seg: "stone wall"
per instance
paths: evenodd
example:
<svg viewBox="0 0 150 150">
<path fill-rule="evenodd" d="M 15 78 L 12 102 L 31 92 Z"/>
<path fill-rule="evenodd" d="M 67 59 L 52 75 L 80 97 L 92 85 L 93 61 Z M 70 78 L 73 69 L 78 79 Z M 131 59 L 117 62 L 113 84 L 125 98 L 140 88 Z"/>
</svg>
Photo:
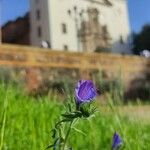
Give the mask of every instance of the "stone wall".
<svg viewBox="0 0 150 150">
<path fill-rule="evenodd" d="M 14 45 L 0 45 L 0 66 L 6 71 L 8 67 L 8 75 L 12 77 L 17 81 L 22 80 L 28 87 L 29 91 L 41 89 L 46 91 L 44 85 L 50 86 L 54 86 L 50 83 L 69 82 L 75 82 L 80 79 L 89 79 L 96 78 L 99 73 L 102 73 L 104 79 L 110 80 L 116 78 L 120 76 L 124 83 L 127 88 L 134 86 L 138 86 L 142 84 L 146 86 L 150 86 L 150 60 L 142 57 L 122 55 L 117 55 L 101 53 L 74 53 L 54 51 L 49 49 L 44 49 L 33 47 L 26 47 Z M 0 71 L 3 73 L 5 71 Z M 4 74 L 5 78 L 7 76 Z"/>
</svg>

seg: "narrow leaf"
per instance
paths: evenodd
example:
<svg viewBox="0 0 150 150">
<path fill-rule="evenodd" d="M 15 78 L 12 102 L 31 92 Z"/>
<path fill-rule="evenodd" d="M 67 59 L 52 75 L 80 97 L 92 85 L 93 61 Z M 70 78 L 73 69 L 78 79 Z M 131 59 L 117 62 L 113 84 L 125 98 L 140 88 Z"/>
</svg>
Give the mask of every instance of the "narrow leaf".
<svg viewBox="0 0 150 150">
<path fill-rule="evenodd" d="M 73 129 L 77 132 L 82 134 L 82 135 L 86 136 L 87 134 L 80 130 L 74 127 L 71 128 Z"/>
</svg>

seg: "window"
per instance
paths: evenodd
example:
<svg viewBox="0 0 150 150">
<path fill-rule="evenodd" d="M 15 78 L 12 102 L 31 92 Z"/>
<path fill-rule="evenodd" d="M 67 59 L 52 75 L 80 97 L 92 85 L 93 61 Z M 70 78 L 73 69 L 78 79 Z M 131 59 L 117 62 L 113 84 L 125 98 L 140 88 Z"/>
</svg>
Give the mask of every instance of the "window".
<svg viewBox="0 0 150 150">
<path fill-rule="evenodd" d="M 107 34 L 107 26 L 105 24 L 103 27 L 102 25 L 102 30 L 104 34 Z"/>
<path fill-rule="evenodd" d="M 37 33 L 38 37 L 41 37 L 42 33 L 40 25 L 37 29 Z"/>
<path fill-rule="evenodd" d="M 67 33 L 67 28 L 65 23 L 62 23 L 62 33 L 65 33 L 63 34 Z"/>
<path fill-rule="evenodd" d="M 70 9 L 67 11 L 69 16 L 71 16 L 71 10 Z"/>
<path fill-rule="evenodd" d="M 77 6 L 74 6 L 73 10 L 74 8 L 74 12 L 77 12 Z"/>
<path fill-rule="evenodd" d="M 66 50 L 68 50 L 68 46 L 66 45 L 64 45 L 64 50 L 68 51 Z"/>
<path fill-rule="evenodd" d="M 123 36 L 120 36 L 120 43 L 123 44 L 124 44 Z"/>
<path fill-rule="evenodd" d="M 41 17 L 40 10 L 36 10 L 36 19 L 39 20 L 40 20 Z"/>
</svg>

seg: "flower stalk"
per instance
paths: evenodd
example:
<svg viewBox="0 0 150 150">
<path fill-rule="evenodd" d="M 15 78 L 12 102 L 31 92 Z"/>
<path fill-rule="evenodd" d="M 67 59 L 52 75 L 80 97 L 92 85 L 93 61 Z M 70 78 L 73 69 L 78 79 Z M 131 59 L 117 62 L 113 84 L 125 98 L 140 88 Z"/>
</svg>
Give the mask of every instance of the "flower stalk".
<svg viewBox="0 0 150 150">
<path fill-rule="evenodd" d="M 91 106 L 92 102 L 96 96 L 97 95 L 97 91 L 92 81 L 90 80 L 80 80 L 77 84 L 75 91 L 74 101 L 69 100 L 66 106 L 66 108 L 65 113 L 61 114 L 61 120 L 55 124 L 55 128 L 53 129 L 52 130 L 53 134 L 52 136 L 53 140 L 53 144 L 50 145 L 46 148 L 53 148 L 53 150 L 69 150 L 71 149 L 67 146 L 70 133 L 74 121 L 79 118 L 81 121 L 81 119 L 90 117 L 95 111 L 95 107 Z M 63 130 L 66 124 L 69 124 L 67 130 Z M 66 134 L 61 132 L 62 131 L 66 131 Z M 72 147 L 71 148 L 72 150 Z"/>
<path fill-rule="evenodd" d="M 66 143 L 70 133 L 72 124 L 73 124 L 73 121 L 71 121 L 69 125 L 69 127 L 65 137 L 63 146 L 63 150 L 65 150 Z"/>
</svg>

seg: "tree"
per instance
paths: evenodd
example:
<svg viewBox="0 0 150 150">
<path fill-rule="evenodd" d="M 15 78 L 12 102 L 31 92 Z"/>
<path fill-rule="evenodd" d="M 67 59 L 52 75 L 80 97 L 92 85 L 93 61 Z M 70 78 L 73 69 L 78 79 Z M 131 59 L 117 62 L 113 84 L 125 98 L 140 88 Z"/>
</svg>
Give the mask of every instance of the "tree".
<svg viewBox="0 0 150 150">
<path fill-rule="evenodd" d="M 132 49 L 134 54 L 138 54 L 139 56 L 140 52 L 141 52 L 145 49 L 149 50 L 150 52 L 150 24 L 148 24 L 143 27 L 141 32 L 137 34 L 135 32 L 133 35 L 133 49 Z"/>
</svg>

